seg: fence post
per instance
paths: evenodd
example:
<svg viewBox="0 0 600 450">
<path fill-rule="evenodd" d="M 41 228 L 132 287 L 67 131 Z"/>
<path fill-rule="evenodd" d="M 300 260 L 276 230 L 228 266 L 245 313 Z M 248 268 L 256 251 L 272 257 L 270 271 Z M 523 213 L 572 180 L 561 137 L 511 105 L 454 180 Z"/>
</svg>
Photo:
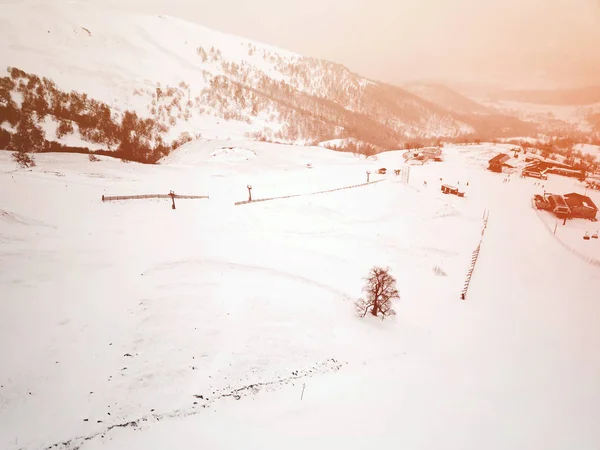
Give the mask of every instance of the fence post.
<svg viewBox="0 0 600 450">
<path fill-rule="evenodd" d="M 366 171 L 367 179 L 367 183 L 369 183 L 370 171 Z"/>
<path fill-rule="evenodd" d="M 174 198 L 175 198 L 175 194 L 174 191 L 171 190 L 169 194 L 170 198 L 171 196 L 172 202 L 172 209 L 175 210 L 176 208 Z"/>
<path fill-rule="evenodd" d="M 247 185 L 248 193 L 249 197 L 248 202 L 252 202 L 252 198 L 251 193 L 252 187 L 251 185 Z"/>
</svg>

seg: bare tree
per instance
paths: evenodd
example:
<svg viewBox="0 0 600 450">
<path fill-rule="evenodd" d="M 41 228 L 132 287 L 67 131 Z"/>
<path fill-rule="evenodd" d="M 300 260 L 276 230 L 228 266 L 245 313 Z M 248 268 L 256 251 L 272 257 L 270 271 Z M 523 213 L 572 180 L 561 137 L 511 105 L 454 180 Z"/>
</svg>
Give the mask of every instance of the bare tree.
<svg viewBox="0 0 600 450">
<path fill-rule="evenodd" d="M 361 317 L 365 317 L 368 312 L 375 317 L 381 316 L 382 321 L 385 317 L 395 315 L 392 302 L 400 297 L 396 287 L 396 280 L 389 272 L 389 267 L 384 267 L 374 266 L 369 272 L 368 276 L 365 279 L 366 283 L 363 289 L 366 298 L 360 298 L 356 303 L 356 313 Z"/>
</svg>

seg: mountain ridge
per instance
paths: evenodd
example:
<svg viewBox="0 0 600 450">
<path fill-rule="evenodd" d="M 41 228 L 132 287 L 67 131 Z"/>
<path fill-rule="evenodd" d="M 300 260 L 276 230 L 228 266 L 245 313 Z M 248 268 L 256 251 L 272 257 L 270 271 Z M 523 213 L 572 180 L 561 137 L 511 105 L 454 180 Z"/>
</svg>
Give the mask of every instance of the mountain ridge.
<svg viewBox="0 0 600 450">
<path fill-rule="evenodd" d="M 496 113 L 494 110 L 479 103 L 453 89 L 447 85 L 442 83 L 424 82 L 411 82 L 403 85 L 403 88 L 423 98 L 440 105 L 451 111 L 461 114 L 479 114 L 483 115 Z"/>
<path fill-rule="evenodd" d="M 232 136 L 294 144 L 316 144 L 321 141 L 352 138 L 359 144 L 345 150 L 372 153 L 391 148 L 400 148 L 410 142 L 473 136 L 486 129 L 479 118 L 473 121 L 401 88 L 362 77 L 342 65 L 306 56 L 214 30 L 170 16 L 137 14 L 86 5 L 78 10 L 61 8 L 38 0 L 19 4 L 0 5 L 1 48 L 7 66 L 17 69 L 22 76 L 13 87 L 8 77 L 4 77 L 4 97 L 12 99 L 18 92 L 28 98 L 54 97 L 40 86 L 51 86 L 63 97 L 73 90 L 83 103 L 93 100 L 108 110 L 118 132 L 90 141 L 90 133 L 75 138 L 82 146 L 102 144 L 112 151 L 123 143 L 113 136 L 124 135 L 124 117 L 128 111 L 131 124 L 147 120 L 144 146 L 163 150 L 198 136 L 218 138 Z M 29 101 L 27 112 L 6 100 L 3 108 L 12 108 L 12 115 L 26 114 L 35 123 L 40 115 L 50 115 L 57 129 L 64 120 L 72 123 L 61 127 L 68 136 L 76 134 L 77 114 L 63 115 L 54 111 L 55 102 L 43 112 L 36 110 L 37 101 Z M 0 119 L 5 142 L 18 126 L 15 117 L 8 121 L 5 112 Z M 51 123 L 46 123 L 45 139 L 65 145 L 64 136 L 58 137 Z M 500 133 L 522 134 L 530 125 L 514 122 L 515 130 L 503 128 Z M 63 102 L 58 111 L 70 108 L 70 103 Z M 34 78 L 50 81 L 36 84 Z M 27 92 L 35 85 L 39 92 Z M 30 124 L 24 124 L 21 129 L 30 129 Z"/>
</svg>

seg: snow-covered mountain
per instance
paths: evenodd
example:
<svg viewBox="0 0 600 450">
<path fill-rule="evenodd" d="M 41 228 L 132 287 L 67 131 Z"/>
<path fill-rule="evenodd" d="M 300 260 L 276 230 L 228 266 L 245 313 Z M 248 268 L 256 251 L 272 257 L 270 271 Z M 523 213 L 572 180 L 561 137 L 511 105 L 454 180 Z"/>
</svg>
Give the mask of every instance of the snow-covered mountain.
<svg viewBox="0 0 600 450">
<path fill-rule="evenodd" d="M 421 97 L 446 108 L 447 109 L 456 113 L 469 115 L 476 114 L 481 114 L 485 115 L 494 113 L 492 109 L 482 105 L 463 95 L 449 87 L 442 84 L 434 83 L 424 83 L 412 82 L 402 86 L 409 91 Z"/>
<path fill-rule="evenodd" d="M 511 116 L 525 122 L 535 123 L 540 133 L 550 135 L 557 134 L 574 136 L 586 140 L 591 139 L 595 141 L 600 140 L 600 87 L 585 87 L 574 89 L 536 90 L 514 90 L 506 89 L 495 86 L 473 86 L 466 84 L 453 85 L 455 91 L 460 95 L 473 101 L 477 104 L 504 116 Z M 437 98 L 431 98 L 432 91 L 423 90 L 417 94 L 443 105 L 445 101 L 439 101 L 441 91 L 433 90 Z"/>
<path fill-rule="evenodd" d="M 43 139 L 65 146 L 118 150 L 139 160 L 155 160 L 182 143 L 201 136 L 207 138 L 249 137 L 253 139 L 302 144 L 338 139 L 360 143 L 363 152 L 398 147 L 409 141 L 458 136 L 480 132 L 481 124 L 425 100 L 401 88 L 368 80 L 337 64 L 304 56 L 216 31 L 172 17 L 128 13 L 80 3 L 67 7 L 46 1 L 26 1 L 0 5 L 0 52 L 2 65 L 11 69 L 0 84 L 0 148 L 49 146 Z"/>
</svg>

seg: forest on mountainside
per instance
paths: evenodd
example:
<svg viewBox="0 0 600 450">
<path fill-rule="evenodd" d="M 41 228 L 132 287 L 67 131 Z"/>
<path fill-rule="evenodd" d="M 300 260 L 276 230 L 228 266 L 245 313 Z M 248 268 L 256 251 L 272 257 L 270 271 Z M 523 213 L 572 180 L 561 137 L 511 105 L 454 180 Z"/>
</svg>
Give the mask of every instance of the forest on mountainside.
<svg viewBox="0 0 600 450">
<path fill-rule="evenodd" d="M 366 81 L 343 66 L 312 58 L 301 57 L 290 61 L 275 53 L 263 51 L 264 56 L 285 79 L 279 79 L 243 61 L 239 64 L 223 60 L 218 49 L 197 47 L 197 57 L 220 64 L 220 73 L 215 74 L 202 69 L 203 88 L 195 88 L 183 80 L 174 86 L 157 84 L 153 87 L 135 88 L 132 95 L 141 97 L 146 107 L 136 110 L 116 108 L 80 92 L 62 90 L 52 80 L 12 67 L 8 67 L 8 75 L 0 79 L 0 148 L 26 152 L 53 152 L 60 151 L 88 153 L 92 152 L 144 163 L 154 163 L 183 144 L 201 136 L 196 130 L 204 118 L 211 117 L 245 124 L 248 138 L 264 141 L 310 145 L 334 139 L 342 140 L 334 149 L 370 155 L 386 150 L 436 144 L 440 139 L 457 142 L 501 136 L 515 132 L 525 134 L 534 130 L 533 126 L 515 119 L 499 116 L 491 120 L 455 115 L 398 87 Z M 66 144 L 63 137 L 76 136 L 78 145 Z M 250 45 L 248 52 L 258 51 Z"/>
</svg>

